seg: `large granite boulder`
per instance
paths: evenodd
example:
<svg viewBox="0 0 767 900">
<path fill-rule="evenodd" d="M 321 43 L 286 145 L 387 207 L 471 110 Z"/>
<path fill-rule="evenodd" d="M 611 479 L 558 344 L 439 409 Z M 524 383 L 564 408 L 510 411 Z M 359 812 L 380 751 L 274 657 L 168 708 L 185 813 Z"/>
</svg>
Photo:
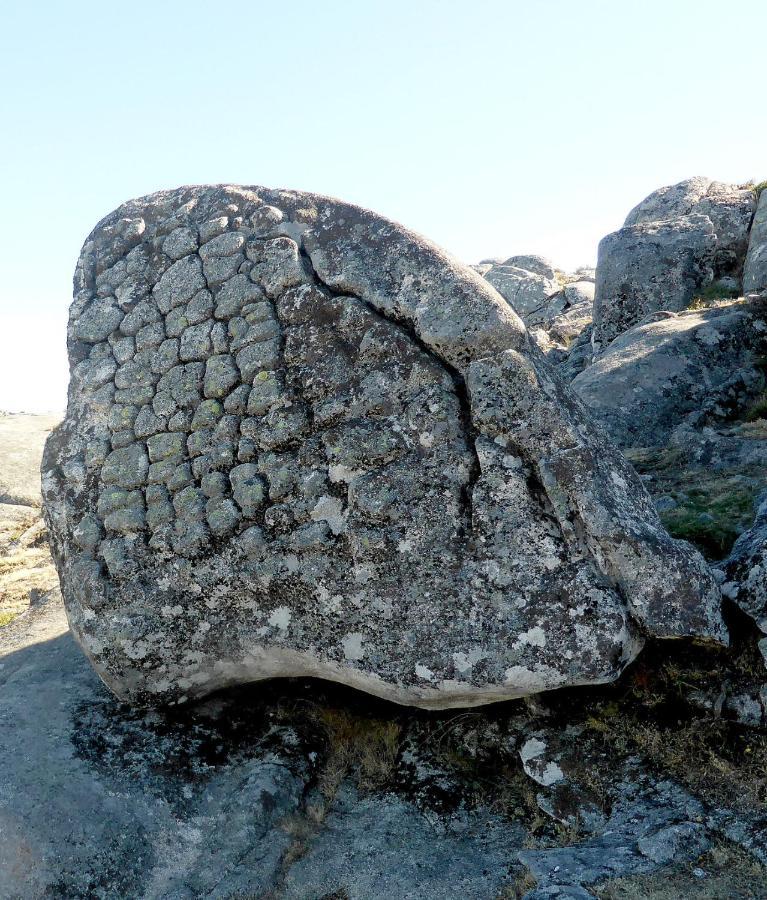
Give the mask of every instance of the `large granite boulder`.
<svg viewBox="0 0 767 900">
<path fill-rule="evenodd" d="M 749 186 L 729 185 L 703 178 L 693 178 L 658 190 L 644 200 L 629 213 L 622 228 L 604 238 L 599 247 L 594 315 L 594 340 L 597 351 L 649 314 L 658 310 L 680 311 L 688 307 L 695 296 L 718 279 L 727 279 L 728 290 L 738 290 L 756 203 L 755 191 Z"/>
<path fill-rule="evenodd" d="M 735 302 L 729 305 L 675 314 L 670 312 L 658 313 L 617 337 L 593 364 L 584 369 L 572 382 L 572 388 L 606 428 L 615 442 L 624 447 L 644 447 L 665 444 L 675 429 L 684 423 L 701 425 L 707 416 L 719 421 L 740 408 L 764 388 L 763 360 L 767 350 L 767 302 L 755 300 Z"/>
<path fill-rule="evenodd" d="M 649 314 L 661 310 L 678 312 L 688 307 L 702 286 L 714 281 L 714 258 L 717 240 L 711 221 L 707 216 L 693 215 L 667 221 L 627 226 L 603 238 L 599 243 L 594 310 L 594 338 L 597 349 L 601 348 Z"/>
<path fill-rule="evenodd" d="M 735 185 L 719 182 L 703 177 L 694 177 L 676 184 L 663 187 L 651 194 L 630 211 L 623 226 L 631 226 L 678 218 L 691 215 L 704 215 L 709 218 L 717 238 L 719 253 L 732 253 L 731 259 L 742 261 L 748 245 L 749 231 L 755 208 L 755 197 L 753 189 L 748 185 Z"/>
<path fill-rule="evenodd" d="M 420 237 L 370 212 L 335 200 L 296 192 L 220 186 L 182 188 L 128 202 L 101 222 L 85 243 L 77 268 L 69 329 L 71 380 L 66 419 L 48 441 L 42 467 L 44 503 L 71 628 L 103 680 L 122 698 L 136 704 L 178 703 L 228 685 L 278 676 L 314 675 L 348 684 L 392 700 L 427 707 L 471 705 L 568 685 L 612 680 L 638 651 L 644 634 L 725 639 L 717 587 L 699 554 L 666 534 L 639 480 L 550 370 L 509 305 L 481 278 Z"/>
<path fill-rule="evenodd" d="M 744 265 L 743 278 L 743 288 L 745 293 L 760 292 L 767 292 L 767 190 L 762 190 L 760 196 L 758 205 L 751 229 L 748 250 Z"/>
</svg>

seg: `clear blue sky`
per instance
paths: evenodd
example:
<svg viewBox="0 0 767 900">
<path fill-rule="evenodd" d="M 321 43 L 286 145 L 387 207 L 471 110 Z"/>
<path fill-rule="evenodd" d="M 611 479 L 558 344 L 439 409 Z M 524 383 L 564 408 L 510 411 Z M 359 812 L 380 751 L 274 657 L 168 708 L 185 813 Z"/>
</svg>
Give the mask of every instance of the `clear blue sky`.
<svg viewBox="0 0 767 900">
<path fill-rule="evenodd" d="M 64 327 L 74 264 L 84 237 L 99 218 L 130 197 L 179 184 L 222 181 L 304 189 L 327 193 L 371 207 L 425 234 L 468 262 L 490 256 L 539 251 L 568 267 L 594 261 L 598 238 L 619 226 L 629 208 L 654 188 L 698 173 L 730 182 L 767 177 L 764 47 L 767 13 L 765 0 L 636 0 L 483 0 L 342 0 L 226 3 L 196 2 L 50 2 L 4 3 L 0 31 L 3 210 L 0 227 L 3 276 L 0 291 L 0 408 L 62 408 L 66 382 Z"/>
</svg>

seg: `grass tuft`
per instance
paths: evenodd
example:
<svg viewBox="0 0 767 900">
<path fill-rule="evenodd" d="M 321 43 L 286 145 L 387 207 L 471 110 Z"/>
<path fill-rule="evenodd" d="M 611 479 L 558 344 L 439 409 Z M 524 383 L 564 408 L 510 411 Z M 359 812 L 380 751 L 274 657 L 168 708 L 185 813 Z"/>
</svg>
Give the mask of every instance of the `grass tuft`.
<svg viewBox="0 0 767 900">
<path fill-rule="evenodd" d="M 737 299 L 740 295 L 740 291 L 718 281 L 715 281 L 701 290 L 691 301 L 688 308 L 692 310 L 697 310 L 704 309 L 717 305 L 721 302 Z"/>
</svg>

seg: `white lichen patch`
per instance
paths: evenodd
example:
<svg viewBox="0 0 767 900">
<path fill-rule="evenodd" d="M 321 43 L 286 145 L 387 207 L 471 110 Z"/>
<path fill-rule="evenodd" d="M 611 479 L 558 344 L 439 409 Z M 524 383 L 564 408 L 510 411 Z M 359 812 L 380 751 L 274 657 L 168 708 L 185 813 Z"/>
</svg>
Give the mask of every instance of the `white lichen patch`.
<svg viewBox="0 0 767 900">
<path fill-rule="evenodd" d="M 340 534 L 346 529 L 346 517 L 343 511 L 343 504 L 338 498 L 326 495 L 318 500 L 310 515 L 313 521 L 326 521 L 334 535 Z"/>
<path fill-rule="evenodd" d="M 416 676 L 427 681 L 432 682 L 436 681 L 436 677 L 433 671 L 427 667 L 421 664 L 416 664 L 415 668 L 415 672 Z"/>
<path fill-rule="evenodd" d="M 474 665 L 480 661 L 489 657 L 489 653 L 480 647 L 476 647 L 466 652 L 460 651 L 453 654 L 453 659 L 456 670 L 463 675 L 470 672 Z"/>
<path fill-rule="evenodd" d="M 546 635 L 544 630 L 541 626 L 536 626 L 520 634 L 513 644 L 513 648 L 517 649 L 525 645 L 528 645 L 542 648 L 546 646 Z"/>
<path fill-rule="evenodd" d="M 268 618 L 268 623 L 273 627 L 285 630 L 289 627 L 291 620 L 291 610 L 286 606 L 280 606 L 271 612 Z"/>
<path fill-rule="evenodd" d="M 363 645 L 364 636 L 357 632 L 348 634 L 342 641 L 342 646 L 345 658 L 350 661 L 359 661 L 363 659 L 365 655 L 365 651 Z"/>
<path fill-rule="evenodd" d="M 562 768 L 554 761 L 541 759 L 547 748 L 547 743 L 536 737 L 530 737 L 518 752 L 525 772 L 538 783 L 547 787 L 560 781 L 565 777 Z"/>
</svg>

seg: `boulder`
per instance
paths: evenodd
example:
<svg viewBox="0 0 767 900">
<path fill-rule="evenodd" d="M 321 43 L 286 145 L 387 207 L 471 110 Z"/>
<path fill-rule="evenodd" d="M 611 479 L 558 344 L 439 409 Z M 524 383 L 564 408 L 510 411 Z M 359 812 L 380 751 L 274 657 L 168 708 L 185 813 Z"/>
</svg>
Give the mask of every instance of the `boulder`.
<svg viewBox="0 0 767 900">
<path fill-rule="evenodd" d="M 566 284 L 560 293 L 550 301 L 542 326 L 555 341 L 568 345 L 576 338 L 592 323 L 594 295 L 595 290 L 594 283 L 589 281 L 579 281 Z"/>
<path fill-rule="evenodd" d="M 714 256 L 718 240 L 708 216 L 692 215 L 667 221 L 627 226 L 603 238 L 599 245 L 594 308 L 594 334 L 597 347 L 603 347 L 647 315 L 658 310 L 681 311 L 688 307 L 702 286 L 714 280 Z"/>
<path fill-rule="evenodd" d="M 667 536 L 637 476 L 551 371 L 512 309 L 488 283 L 430 243 L 374 213 L 321 196 L 253 187 L 183 187 L 126 203 L 100 223 L 85 243 L 77 268 L 69 331 L 71 381 L 66 419 L 48 440 L 42 465 L 44 506 L 71 628 L 103 680 L 120 698 L 138 705 L 177 704 L 225 686 L 280 676 L 316 675 L 396 701 L 428 708 L 473 705 L 554 688 L 612 680 L 641 648 L 642 633 L 726 640 L 717 585 L 697 551 Z M 79 328 L 94 306 L 120 310 L 109 333 Z"/>
<path fill-rule="evenodd" d="M 540 320 L 543 315 L 551 297 L 559 292 L 561 285 L 551 277 L 507 263 L 493 267 L 483 275 L 486 279 L 504 298 L 524 321 L 528 322 L 532 319 Z"/>
<path fill-rule="evenodd" d="M 606 428 L 615 442 L 624 447 L 665 445 L 675 428 L 692 419 L 691 424 L 702 424 L 707 416 L 720 419 L 740 408 L 764 386 L 762 361 L 767 349 L 767 302 L 754 300 L 735 302 L 725 306 L 676 314 L 668 312 L 658 313 L 617 337 L 595 362 L 574 378 L 572 388 Z"/>
<path fill-rule="evenodd" d="M 754 190 L 748 186 L 729 185 L 703 178 L 693 178 L 658 190 L 644 200 L 629 213 L 622 229 L 604 238 L 599 246 L 594 317 L 596 349 L 603 348 L 619 334 L 655 310 L 680 311 L 688 307 L 696 295 L 717 279 L 722 279 L 723 292 L 738 293 L 756 200 Z"/>
<path fill-rule="evenodd" d="M 751 617 L 763 633 L 767 635 L 767 496 L 764 496 L 759 504 L 756 517 L 752 527 L 737 539 L 729 557 L 722 565 L 726 580 L 723 586 L 723 591 L 727 597 L 735 602 L 741 610 Z"/>
<path fill-rule="evenodd" d="M 552 281 L 556 279 L 556 269 L 550 260 L 542 256 L 533 254 L 513 256 L 504 261 L 503 265 L 519 268 L 532 273 L 539 275 Z"/>
<path fill-rule="evenodd" d="M 623 225 L 630 226 L 668 220 L 693 215 L 704 215 L 709 218 L 717 238 L 719 252 L 731 252 L 733 260 L 742 262 L 748 243 L 749 230 L 755 209 L 755 194 L 750 186 L 733 185 L 715 181 L 702 177 L 694 177 L 676 184 L 663 187 L 651 194 L 630 211 Z"/>
<path fill-rule="evenodd" d="M 762 190 L 750 234 L 750 238 L 743 273 L 743 288 L 745 293 L 767 292 L 767 190 Z"/>
</svg>

